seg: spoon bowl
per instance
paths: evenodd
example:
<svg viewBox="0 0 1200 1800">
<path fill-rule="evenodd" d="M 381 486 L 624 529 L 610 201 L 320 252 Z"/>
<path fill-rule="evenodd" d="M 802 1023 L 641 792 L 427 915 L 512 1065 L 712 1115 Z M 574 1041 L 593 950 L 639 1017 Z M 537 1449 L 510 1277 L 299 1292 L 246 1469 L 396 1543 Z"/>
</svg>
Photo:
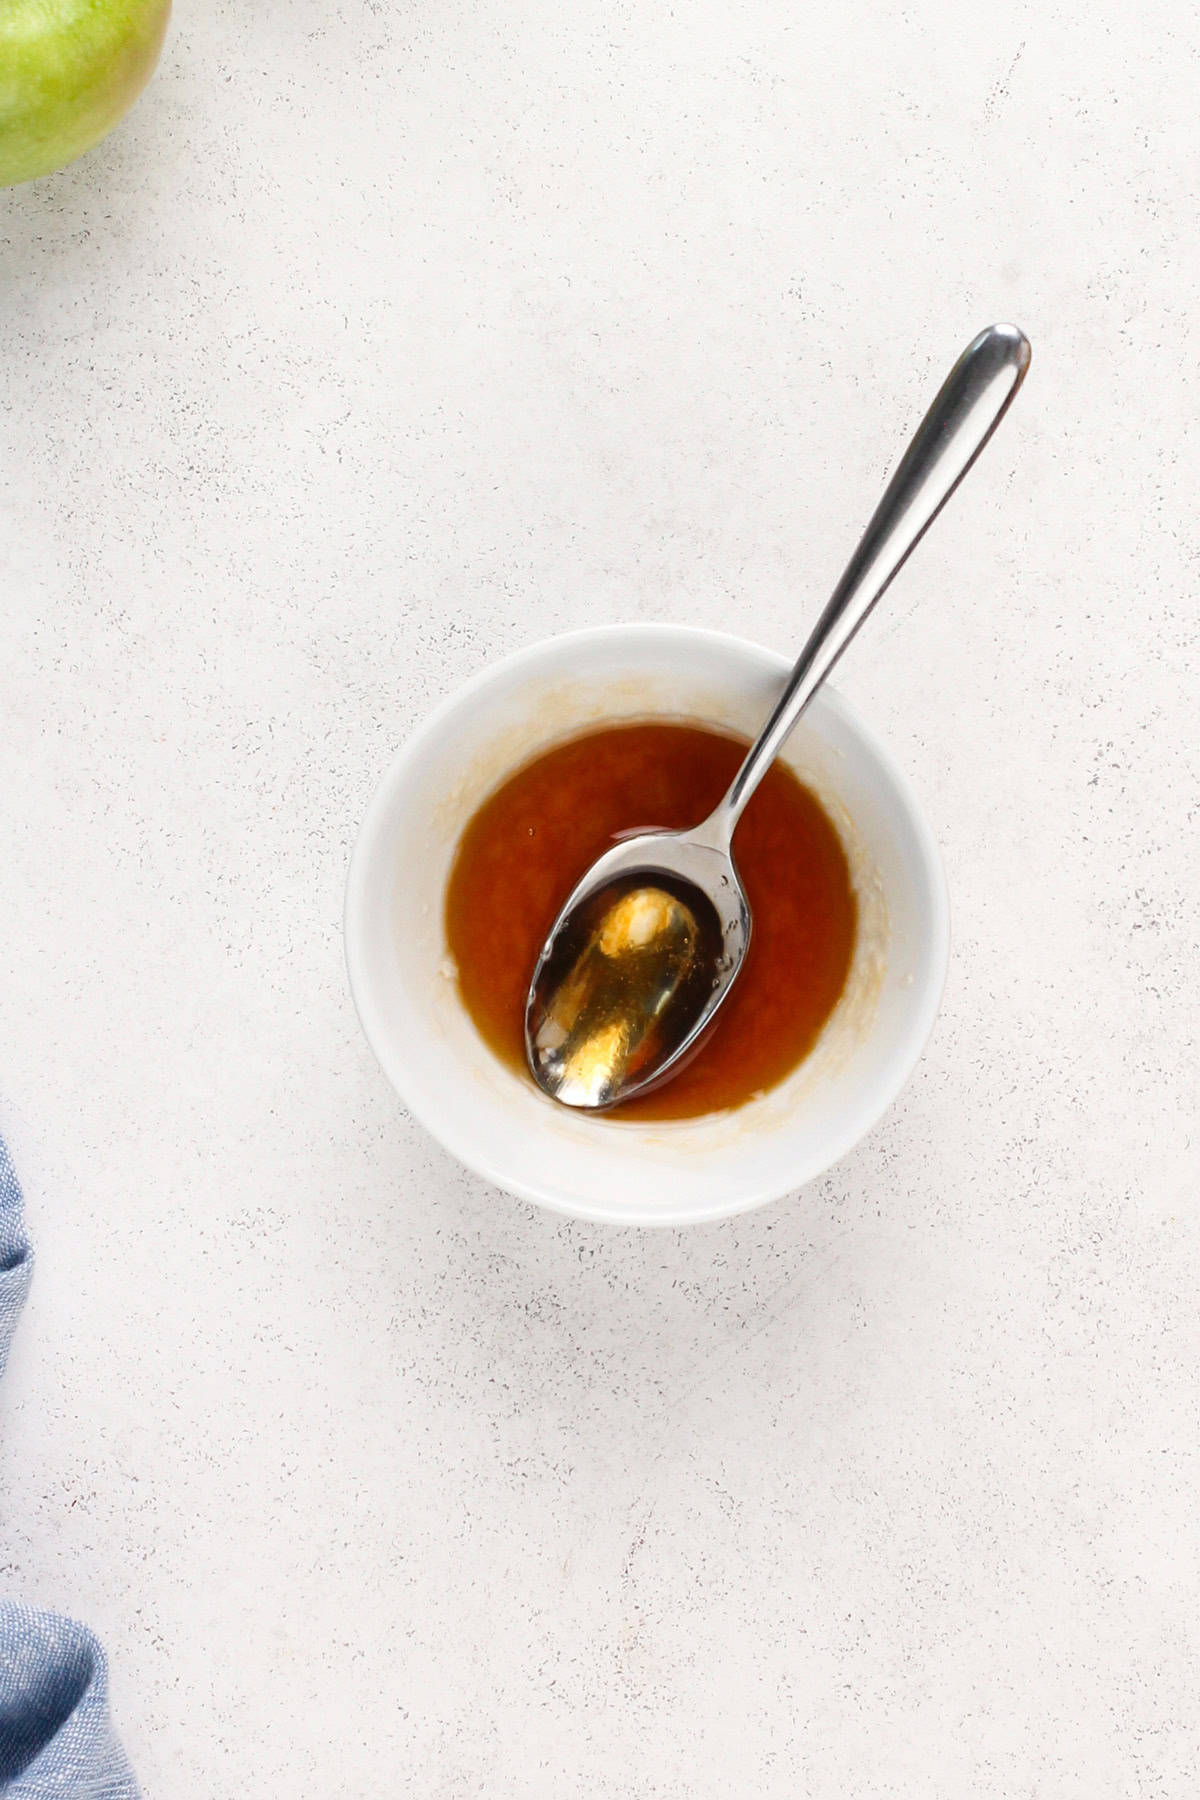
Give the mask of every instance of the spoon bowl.
<svg viewBox="0 0 1200 1800">
<path fill-rule="evenodd" d="M 599 859 L 568 897 L 560 915 L 570 929 L 553 929 L 535 967 L 525 1019 L 526 1054 L 541 1086 L 565 1104 L 592 1108 L 610 1106 L 628 1093 L 634 1080 L 643 1092 L 680 1063 L 709 1026 L 746 954 L 753 922 L 748 901 L 729 848 L 696 832 L 665 831 L 640 834 L 619 844 Z M 659 913 L 660 927 L 641 951 L 642 969 L 624 970 L 619 954 L 607 954 L 595 941 L 624 899 L 649 892 L 666 894 L 693 924 L 686 953 L 672 955 L 666 940 L 678 913 Z M 585 993 L 571 979 L 587 960 Z M 669 987 L 658 975 L 658 962 L 671 969 Z M 613 1043 L 612 1030 L 625 1033 L 625 1041 Z"/>
<path fill-rule="evenodd" d="M 811 633 L 771 714 L 715 812 L 691 831 L 641 833 L 600 857 L 567 898 L 536 962 L 526 1002 L 525 1043 L 529 1069 L 544 1093 L 568 1106 L 593 1109 L 610 1107 L 667 1079 L 711 1024 L 742 967 L 751 932 L 750 910 L 732 857 L 732 836 L 750 798 L 837 660 L 988 442 L 1024 379 L 1032 356 L 1027 338 L 1010 324 L 983 330 L 961 354 L 918 428 L 840 581 Z M 639 918 L 660 921 L 658 938 L 652 923 L 632 954 L 627 932 L 617 922 L 631 895 L 665 889 L 674 903 L 639 908 Z M 691 919 L 692 929 L 681 927 L 680 913 Z"/>
</svg>

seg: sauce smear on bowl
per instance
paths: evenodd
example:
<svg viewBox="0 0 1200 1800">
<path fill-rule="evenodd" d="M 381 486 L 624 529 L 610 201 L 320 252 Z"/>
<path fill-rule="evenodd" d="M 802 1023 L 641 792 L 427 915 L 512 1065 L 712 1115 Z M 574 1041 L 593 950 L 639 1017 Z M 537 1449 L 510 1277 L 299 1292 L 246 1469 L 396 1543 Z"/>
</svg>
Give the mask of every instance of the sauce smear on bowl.
<svg viewBox="0 0 1200 1800">
<path fill-rule="evenodd" d="M 445 928 L 464 1004 L 484 1040 L 505 1063 L 525 1073 L 524 1012 L 530 979 L 542 945 L 567 894 L 600 855 L 632 830 L 692 827 L 712 810 L 735 775 L 748 743 L 701 726 L 653 721 L 597 728 L 544 751 L 507 779 L 480 807 L 462 832 L 446 893 Z M 838 832 L 816 797 L 785 764 L 775 763 L 747 807 L 734 841 L 734 854 L 752 910 L 754 928 L 743 969 L 697 1052 L 660 1087 L 617 1106 L 597 1118 L 678 1119 L 736 1107 L 780 1082 L 811 1049 L 843 990 L 853 955 L 858 913 L 847 860 Z"/>
</svg>

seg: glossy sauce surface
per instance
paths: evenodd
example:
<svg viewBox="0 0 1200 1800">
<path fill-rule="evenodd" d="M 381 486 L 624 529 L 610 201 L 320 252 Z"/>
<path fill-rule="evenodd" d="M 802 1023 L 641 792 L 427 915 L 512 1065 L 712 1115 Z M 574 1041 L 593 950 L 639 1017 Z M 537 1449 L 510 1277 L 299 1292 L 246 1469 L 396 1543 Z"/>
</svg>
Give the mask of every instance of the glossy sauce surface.
<svg viewBox="0 0 1200 1800">
<path fill-rule="evenodd" d="M 745 742 L 699 726 L 654 721 L 595 729 L 545 751 L 506 780 L 481 806 L 464 829 L 446 889 L 445 928 L 464 1004 L 485 1041 L 502 1060 L 525 1073 L 524 1010 L 529 981 L 543 942 L 569 890 L 616 838 L 640 829 L 693 827 L 710 812 L 727 788 L 746 750 Z M 596 1118 L 680 1119 L 737 1106 L 781 1081 L 810 1050 L 843 990 L 854 950 L 857 908 L 842 840 L 818 800 L 785 766 L 776 763 L 747 807 L 734 839 L 735 857 L 752 910 L 753 930 L 745 965 L 694 1058 L 660 1087 Z"/>
</svg>

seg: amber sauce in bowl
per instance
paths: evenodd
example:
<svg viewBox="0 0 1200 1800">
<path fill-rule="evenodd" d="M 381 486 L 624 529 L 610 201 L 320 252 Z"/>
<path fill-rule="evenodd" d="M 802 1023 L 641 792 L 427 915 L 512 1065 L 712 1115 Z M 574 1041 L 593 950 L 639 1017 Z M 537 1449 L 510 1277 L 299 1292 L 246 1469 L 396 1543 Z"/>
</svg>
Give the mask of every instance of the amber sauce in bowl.
<svg viewBox="0 0 1200 1800">
<path fill-rule="evenodd" d="M 450 872 L 445 901 L 446 935 L 464 1005 L 483 1039 L 507 1066 L 525 1071 L 524 1012 L 531 971 L 565 896 L 595 860 L 621 836 L 644 829 L 692 827 L 716 806 L 746 753 L 746 741 L 700 726 L 666 721 L 598 727 L 551 748 L 521 767 L 482 803 L 463 831 Z M 733 848 L 754 918 L 744 969 L 693 1059 L 662 1086 L 597 1117 L 606 1118 L 683 1119 L 737 1107 L 781 1082 L 811 1050 L 843 991 L 854 953 L 858 911 L 847 858 L 837 830 L 815 794 L 781 761 L 768 772 L 739 824 Z"/>
</svg>

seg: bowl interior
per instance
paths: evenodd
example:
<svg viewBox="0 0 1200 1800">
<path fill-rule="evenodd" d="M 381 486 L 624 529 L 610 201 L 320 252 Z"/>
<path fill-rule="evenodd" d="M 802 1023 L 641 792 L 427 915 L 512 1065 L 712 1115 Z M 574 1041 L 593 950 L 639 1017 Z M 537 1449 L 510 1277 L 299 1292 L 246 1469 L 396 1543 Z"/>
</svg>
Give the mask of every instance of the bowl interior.
<svg viewBox="0 0 1200 1800">
<path fill-rule="evenodd" d="M 442 924 L 445 884 L 460 832 L 477 806 L 514 768 L 545 747 L 593 724 L 671 716 L 753 736 L 773 703 L 788 669 L 784 659 L 741 640 L 680 627 L 628 626 L 575 633 L 523 651 L 468 683 L 425 722 L 401 751 L 374 798 L 354 854 L 347 893 L 346 942 L 351 985 L 364 1029 L 386 1074 L 412 1112 L 459 1160 L 511 1192 L 572 1214 L 639 1224 L 681 1224 L 736 1212 L 777 1197 L 821 1173 L 859 1138 L 893 1099 L 920 1054 L 940 1001 L 949 938 L 945 892 L 936 849 L 906 785 L 886 754 L 832 690 L 819 692 L 784 751 L 784 758 L 820 797 L 844 838 L 859 902 L 859 938 L 847 988 L 811 1056 L 783 1084 L 732 1112 L 687 1121 L 643 1122 L 589 1116 L 558 1107 L 495 1058 L 478 1036 L 460 1001 Z"/>
</svg>

